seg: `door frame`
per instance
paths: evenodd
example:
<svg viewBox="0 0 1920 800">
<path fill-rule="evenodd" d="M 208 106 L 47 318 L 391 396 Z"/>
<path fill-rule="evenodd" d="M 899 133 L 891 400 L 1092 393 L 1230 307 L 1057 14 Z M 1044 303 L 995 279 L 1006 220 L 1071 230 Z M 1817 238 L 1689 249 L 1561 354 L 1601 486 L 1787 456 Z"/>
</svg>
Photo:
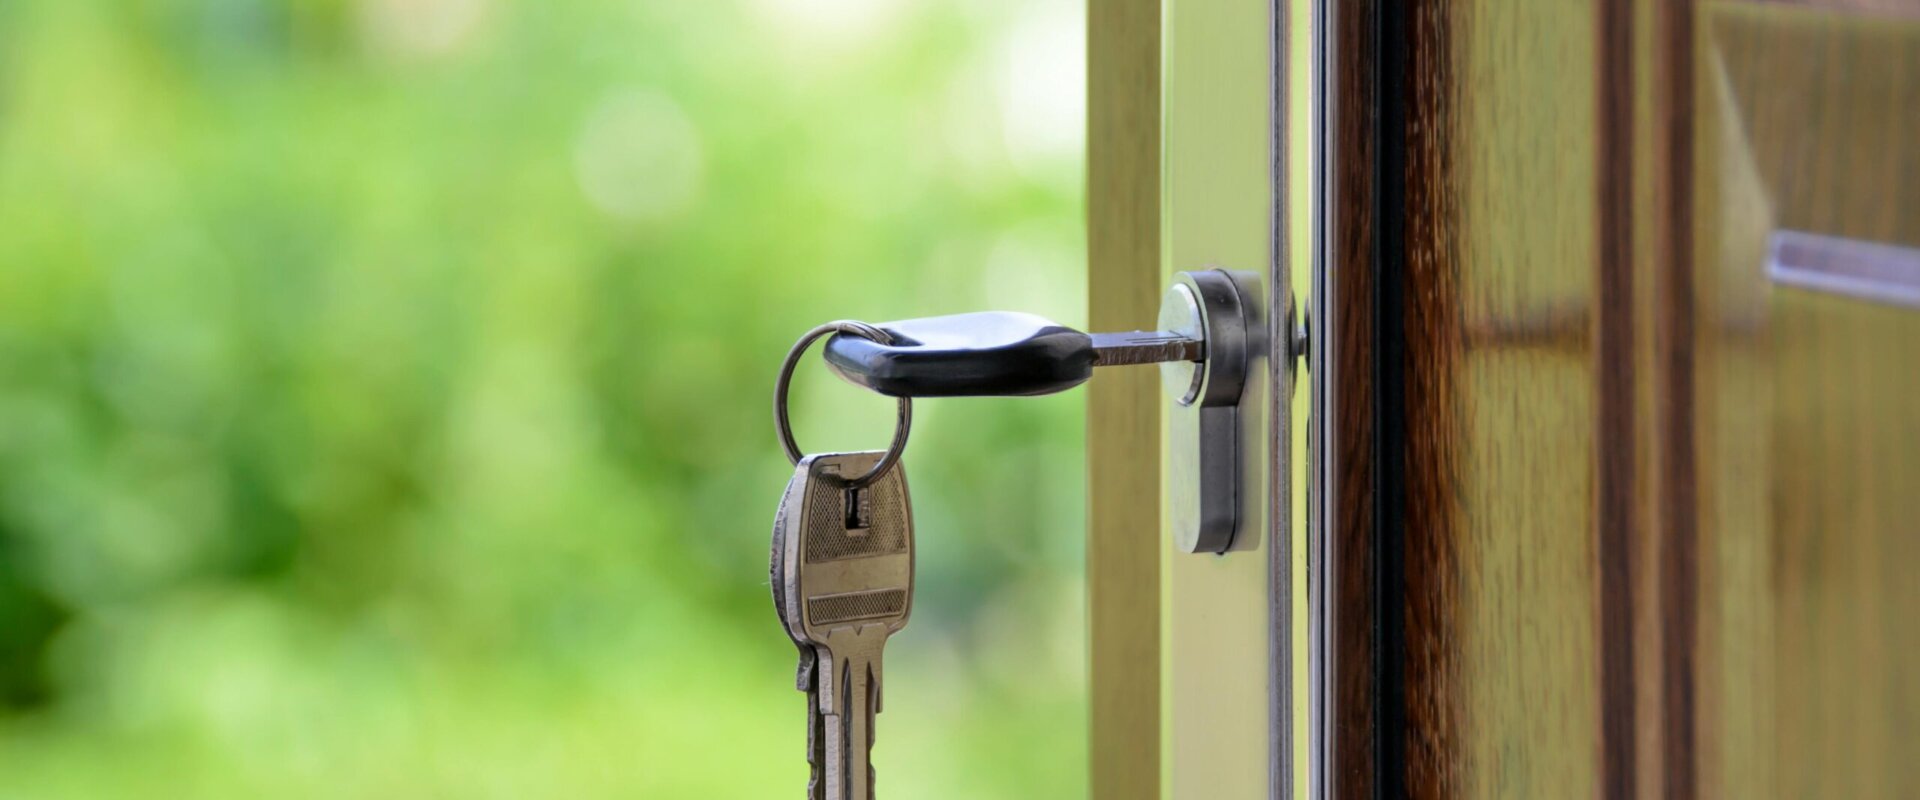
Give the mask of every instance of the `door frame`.
<svg viewBox="0 0 1920 800">
<path fill-rule="evenodd" d="M 1263 311 L 1263 338 L 1242 407 L 1242 528 L 1227 555 L 1188 555 L 1172 549 L 1161 515 L 1162 391 L 1154 370 L 1105 370 L 1089 386 L 1089 468 L 1090 784 L 1093 797 L 1288 797 L 1306 785 L 1298 761 L 1307 720 L 1293 702 L 1306 670 L 1295 666 L 1304 644 L 1303 473 L 1283 466 L 1304 460 L 1304 443 L 1292 434 L 1308 400 L 1292 390 L 1294 277 L 1309 274 L 1311 181 L 1289 180 L 1289 167 L 1310 152 L 1309 0 L 1232 4 L 1179 0 L 1106 0 L 1089 4 L 1088 229 L 1090 323 L 1095 330 L 1129 330 L 1151 326 L 1174 271 L 1223 268 L 1251 274 Z"/>
</svg>

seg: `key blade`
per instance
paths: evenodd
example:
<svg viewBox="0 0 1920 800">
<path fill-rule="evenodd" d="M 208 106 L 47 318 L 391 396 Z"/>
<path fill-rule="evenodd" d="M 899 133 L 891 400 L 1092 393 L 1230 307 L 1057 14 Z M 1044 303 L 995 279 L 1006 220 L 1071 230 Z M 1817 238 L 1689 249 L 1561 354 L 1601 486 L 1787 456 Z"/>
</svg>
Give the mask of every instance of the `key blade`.
<svg viewBox="0 0 1920 800">
<path fill-rule="evenodd" d="M 836 628 L 823 649 L 822 659 L 830 659 L 831 668 L 820 673 L 832 677 L 822 684 L 822 712 L 825 724 L 825 773 L 828 800 L 872 800 L 875 771 L 871 761 L 875 721 L 881 695 L 881 653 L 890 630 L 882 623 Z"/>
<path fill-rule="evenodd" d="M 1095 333 L 1090 335 L 1093 343 L 1095 367 L 1151 364 L 1181 361 L 1197 362 L 1204 359 L 1204 343 L 1197 339 L 1166 331 L 1136 331 L 1121 333 Z"/>
</svg>

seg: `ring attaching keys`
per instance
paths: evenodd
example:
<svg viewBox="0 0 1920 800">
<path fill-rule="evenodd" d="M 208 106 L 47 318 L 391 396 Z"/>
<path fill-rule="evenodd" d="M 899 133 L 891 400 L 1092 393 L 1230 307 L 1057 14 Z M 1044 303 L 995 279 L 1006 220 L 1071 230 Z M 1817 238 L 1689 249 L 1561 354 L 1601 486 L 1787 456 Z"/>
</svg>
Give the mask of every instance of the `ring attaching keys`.
<svg viewBox="0 0 1920 800">
<path fill-rule="evenodd" d="M 867 323 L 849 320 L 840 320 L 819 325 L 806 333 L 793 345 L 782 364 L 777 380 L 773 400 L 777 433 L 790 462 L 797 465 L 804 456 L 794 437 L 787 407 L 791 379 L 801 357 L 814 341 L 831 334 L 847 334 L 887 344 L 894 339 L 889 333 Z M 890 446 L 870 470 L 861 475 L 847 480 L 848 487 L 854 489 L 864 488 L 893 468 L 900 460 L 909 437 L 912 417 L 911 397 L 901 396 L 898 400 L 895 433 Z"/>
</svg>

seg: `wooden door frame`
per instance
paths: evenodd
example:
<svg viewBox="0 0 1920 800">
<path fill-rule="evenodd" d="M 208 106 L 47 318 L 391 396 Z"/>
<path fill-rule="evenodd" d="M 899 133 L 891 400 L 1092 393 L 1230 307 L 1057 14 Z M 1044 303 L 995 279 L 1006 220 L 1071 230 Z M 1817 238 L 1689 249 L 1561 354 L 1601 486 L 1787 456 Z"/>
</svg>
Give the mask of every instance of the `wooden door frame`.
<svg viewBox="0 0 1920 800">
<path fill-rule="evenodd" d="M 1161 422 L 1157 372 L 1141 369 L 1102 370 L 1089 384 L 1087 443 L 1089 501 L 1086 569 L 1090 660 L 1090 797 L 1127 799 L 1156 797 L 1160 784 L 1160 559 L 1165 547 L 1155 532 L 1160 516 L 1159 479 L 1158 464 Z M 1094 330 L 1130 330 L 1155 316 L 1160 302 L 1161 0 L 1095 0 L 1088 4 L 1087 227 L 1089 325 Z"/>
</svg>

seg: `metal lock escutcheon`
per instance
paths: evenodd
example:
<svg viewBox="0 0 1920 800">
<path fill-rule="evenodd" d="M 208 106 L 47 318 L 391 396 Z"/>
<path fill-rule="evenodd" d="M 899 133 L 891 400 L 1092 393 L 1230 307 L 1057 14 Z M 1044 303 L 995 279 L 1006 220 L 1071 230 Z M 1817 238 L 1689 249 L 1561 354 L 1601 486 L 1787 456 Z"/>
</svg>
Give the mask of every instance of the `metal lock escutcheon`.
<svg viewBox="0 0 1920 800">
<path fill-rule="evenodd" d="M 1166 513 L 1175 547 L 1187 553 L 1225 553 L 1232 546 L 1240 522 L 1240 405 L 1262 327 L 1257 295 L 1230 271 L 1216 269 L 1180 273 L 1164 295 L 1157 327 L 1204 342 L 1201 361 L 1161 363 L 1162 380 L 1169 401 L 1164 418 Z"/>
</svg>

